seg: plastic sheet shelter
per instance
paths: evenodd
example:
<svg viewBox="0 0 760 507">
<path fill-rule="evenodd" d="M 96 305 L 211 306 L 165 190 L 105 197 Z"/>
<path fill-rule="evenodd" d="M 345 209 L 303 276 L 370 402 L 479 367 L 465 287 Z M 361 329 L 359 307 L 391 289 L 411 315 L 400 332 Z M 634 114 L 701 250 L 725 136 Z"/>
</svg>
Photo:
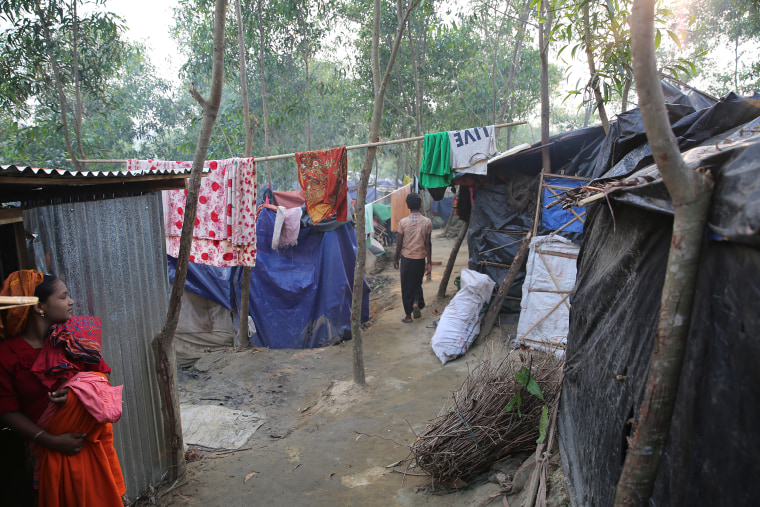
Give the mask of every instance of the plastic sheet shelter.
<svg viewBox="0 0 760 507">
<path fill-rule="evenodd" d="M 355 233 L 351 224 L 333 222 L 326 227 L 307 227 L 300 230 L 297 246 L 272 251 L 271 241 L 276 213 L 270 209 L 262 208 L 257 223 L 258 256 L 257 264 L 251 271 L 249 311 L 257 330 L 251 341 L 252 345 L 261 347 L 302 349 L 331 345 L 350 338 L 350 312 L 356 251 Z M 223 305 L 238 315 L 243 268 L 219 268 L 190 263 L 185 289 Z M 362 307 L 362 322 L 369 319 L 369 288 L 366 282 Z M 169 257 L 169 278 L 173 280 L 177 260 Z"/>
<path fill-rule="evenodd" d="M 757 502 L 760 472 L 760 339 L 760 320 L 757 303 L 760 298 L 760 124 L 760 107 L 730 93 L 711 108 L 670 117 L 688 167 L 710 169 L 716 182 L 699 271 L 691 325 L 673 419 L 650 505 L 750 505 Z M 657 322 L 660 298 L 672 230 L 672 204 L 655 168 L 649 166 L 650 154 L 637 110 L 621 114 L 618 130 L 612 130 L 606 145 L 623 148 L 606 151 L 617 162 L 604 176 L 628 174 L 655 176 L 651 182 L 609 194 L 613 215 L 604 199 L 591 206 L 579 255 L 576 286 L 573 293 L 566 356 L 567 362 L 558 421 L 562 461 L 574 505 L 611 506 L 626 451 L 626 438 L 632 435 L 631 419 L 638 419 Z"/>
<path fill-rule="evenodd" d="M 470 254 L 469 268 L 489 274 L 497 285 L 501 283 L 526 233 L 531 230 L 536 211 L 539 177 L 542 167 L 542 144 L 538 142 L 526 149 L 496 160 L 489 164 L 487 178 L 468 175 L 455 178 L 452 183 L 470 187 L 472 191 L 471 213 L 462 218 L 469 217 L 468 246 Z M 618 159 L 629 151 L 628 146 L 640 146 L 645 138 L 639 115 L 624 113 L 611 123 L 611 130 L 616 133 L 606 137 L 600 125 L 552 136 L 547 145 L 550 157 L 551 175 L 544 175 L 554 187 L 569 186 L 600 177 L 617 163 Z M 538 237 L 559 230 L 560 235 L 580 245 L 582 238 L 582 220 L 576 220 L 563 229 L 574 217 L 573 212 L 582 217 L 584 211 L 578 208 L 565 212 L 560 206 L 545 208 L 554 197 L 545 185 L 542 192 L 544 200 L 539 217 Z M 663 91 L 667 100 L 678 105 L 670 105 L 671 121 L 676 122 L 712 103 L 711 98 L 693 90 L 684 91 L 663 81 Z M 521 271 L 509 291 L 502 310 L 512 313 L 520 312 L 519 304 L 525 272 Z M 704 138 L 704 129 L 690 130 L 685 122 L 677 127 L 679 134 L 698 142 Z M 562 178 L 552 182 L 552 175 Z M 705 118 L 703 122 L 713 122 Z"/>
<path fill-rule="evenodd" d="M 542 164 L 540 143 L 527 149 L 489 164 L 488 177 L 480 180 L 462 179 L 458 183 L 471 186 L 472 202 L 467 240 L 469 252 L 469 268 L 489 275 L 497 284 L 501 283 L 525 236 L 532 229 L 537 206 L 538 188 Z M 550 150 L 552 162 L 552 172 L 566 176 L 555 183 L 561 186 L 568 182 L 582 182 L 577 177 L 590 178 L 595 176 L 596 159 L 605 138 L 602 126 L 597 126 L 559 135 L 551 138 Z M 565 224 L 572 219 L 564 220 L 566 212 L 559 206 L 544 210 L 542 205 L 542 213 L 539 217 L 538 235 L 546 235 L 561 227 L 554 222 Z M 525 273 L 523 268 L 509 290 L 502 310 L 510 313 L 520 312 L 520 301 Z M 580 243 L 582 224 L 577 221 L 559 233 L 574 242 Z M 545 192 L 548 198 L 552 197 L 551 192 Z M 576 209 L 579 214 L 583 214 L 583 209 Z"/>
</svg>

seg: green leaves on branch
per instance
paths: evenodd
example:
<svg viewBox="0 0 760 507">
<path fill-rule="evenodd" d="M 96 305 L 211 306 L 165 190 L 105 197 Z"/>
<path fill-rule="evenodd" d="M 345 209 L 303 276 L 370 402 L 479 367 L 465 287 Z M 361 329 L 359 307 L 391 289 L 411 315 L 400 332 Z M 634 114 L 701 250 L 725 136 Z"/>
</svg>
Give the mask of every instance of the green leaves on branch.
<svg viewBox="0 0 760 507">
<path fill-rule="evenodd" d="M 515 372 L 515 379 L 521 387 L 514 395 L 507 405 L 506 412 L 516 409 L 519 417 L 522 417 L 521 409 L 522 401 L 522 388 L 525 388 L 529 393 L 544 402 L 544 397 L 539 385 L 531 374 L 530 368 L 522 367 L 519 372 Z M 544 404 L 539 422 L 539 437 L 535 443 L 540 444 L 545 441 L 548 422 L 548 407 Z"/>
</svg>

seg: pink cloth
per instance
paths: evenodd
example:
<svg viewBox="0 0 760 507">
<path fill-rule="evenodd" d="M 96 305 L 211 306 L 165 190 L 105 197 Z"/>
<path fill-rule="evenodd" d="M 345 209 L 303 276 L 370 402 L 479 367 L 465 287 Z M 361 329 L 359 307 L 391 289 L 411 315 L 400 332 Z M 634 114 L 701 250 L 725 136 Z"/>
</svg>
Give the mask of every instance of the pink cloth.
<svg viewBox="0 0 760 507">
<path fill-rule="evenodd" d="M 103 374 L 92 372 L 79 372 L 58 389 L 69 388 L 69 395 L 73 392 L 88 411 L 98 423 L 116 423 L 121 417 L 123 412 L 122 405 L 123 386 L 112 386 L 108 380 Z M 38 422 L 39 427 L 46 428 L 58 408 L 55 404 L 50 403 Z"/>
<path fill-rule="evenodd" d="M 210 174 L 202 179 L 199 196 L 190 255 L 190 262 L 225 267 L 240 265 L 255 267 L 256 255 L 256 166 L 253 158 L 233 158 L 217 161 L 206 161 L 204 166 L 209 168 Z M 181 232 L 183 224 L 187 190 L 162 191 L 167 254 L 178 257 Z M 172 163 L 151 161 L 153 165 L 158 164 L 166 170 Z"/>
<path fill-rule="evenodd" d="M 288 209 L 282 206 L 278 206 L 276 218 L 274 227 L 272 243 L 272 249 L 283 248 L 297 245 L 297 241 L 300 230 L 301 212 L 301 207 Z"/>
<path fill-rule="evenodd" d="M 76 396 L 90 415 L 99 423 L 115 423 L 121 418 L 123 411 L 122 405 L 123 401 L 122 396 L 123 386 L 112 386 L 104 374 L 92 372 L 77 372 L 75 376 L 69 379 L 60 389 L 68 386 L 70 395 Z M 36 486 L 39 480 L 40 472 L 40 446 L 31 441 L 30 448 L 34 461 L 33 478 Z M 47 408 L 40 418 L 37 423 L 41 428 L 46 429 L 59 407 L 53 403 L 49 403 Z"/>
<path fill-rule="evenodd" d="M 126 163 L 126 170 L 130 172 L 146 172 L 159 170 L 182 171 L 192 168 L 192 161 L 171 161 L 149 160 L 128 159 Z"/>
<path fill-rule="evenodd" d="M 300 207 L 305 204 L 305 195 L 303 189 L 292 191 L 274 191 L 273 194 L 277 205 L 283 206 L 288 209 L 293 208 Z"/>
</svg>

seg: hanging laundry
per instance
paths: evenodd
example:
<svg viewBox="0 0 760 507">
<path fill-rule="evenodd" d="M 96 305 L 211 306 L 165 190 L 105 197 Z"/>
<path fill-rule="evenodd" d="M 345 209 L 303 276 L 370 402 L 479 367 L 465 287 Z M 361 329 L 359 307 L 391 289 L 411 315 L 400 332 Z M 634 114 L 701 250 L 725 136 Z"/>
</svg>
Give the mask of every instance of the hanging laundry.
<svg viewBox="0 0 760 507">
<path fill-rule="evenodd" d="M 279 206 L 283 206 L 288 209 L 303 206 L 305 202 L 304 190 L 300 189 L 295 191 L 277 191 L 273 192 L 274 198 L 274 203 Z"/>
<path fill-rule="evenodd" d="M 449 132 L 451 169 L 460 172 L 483 175 L 487 175 L 487 163 L 489 158 L 493 157 L 497 153 L 495 137 L 495 129 L 493 125 L 486 127 L 479 127 Z"/>
<path fill-rule="evenodd" d="M 385 222 L 391 219 L 391 206 L 378 203 L 373 203 L 373 211 L 374 215 L 378 218 L 380 222 Z"/>
<path fill-rule="evenodd" d="M 391 231 L 396 232 L 398 229 L 398 225 L 401 219 L 409 216 L 410 212 L 406 203 L 406 197 L 411 191 L 412 184 L 410 183 L 394 191 L 391 195 Z"/>
<path fill-rule="evenodd" d="M 218 267 L 255 266 L 256 256 L 256 166 L 253 158 L 232 158 L 218 161 L 206 161 L 203 166 L 209 168 L 209 174 L 203 178 L 200 188 L 189 261 Z M 186 202 L 187 190 L 162 191 L 167 253 L 174 257 L 178 256 Z M 163 162 L 163 168 L 171 169 L 170 162 Z"/>
<path fill-rule="evenodd" d="M 365 203 L 365 235 L 372 235 L 374 232 L 374 227 L 373 220 L 374 218 L 373 203 Z"/>
<path fill-rule="evenodd" d="M 304 191 L 307 212 L 314 224 L 318 224 L 322 220 L 336 216 L 337 222 L 346 222 L 348 218 L 347 214 L 347 195 L 348 191 L 347 180 L 347 154 L 345 146 L 339 148 L 317 151 L 296 153 L 295 157 L 298 168 L 299 183 Z"/>
<path fill-rule="evenodd" d="M 434 134 L 426 134 L 424 137 L 423 152 L 423 156 L 420 169 L 420 186 L 427 188 L 432 188 L 447 187 L 453 176 L 451 162 L 450 140 L 448 131 Z"/>
<path fill-rule="evenodd" d="M 150 160 L 128 159 L 126 162 L 126 170 L 129 172 L 146 172 L 159 170 L 178 171 L 184 171 L 192 168 L 192 161 L 172 161 Z"/>
<path fill-rule="evenodd" d="M 300 207 L 290 208 L 289 209 L 282 206 L 278 206 L 274 226 L 272 242 L 272 250 L 288 247 L 296 246 L 300 229 L 300 224 L 302 212 Z"/>
</svg>

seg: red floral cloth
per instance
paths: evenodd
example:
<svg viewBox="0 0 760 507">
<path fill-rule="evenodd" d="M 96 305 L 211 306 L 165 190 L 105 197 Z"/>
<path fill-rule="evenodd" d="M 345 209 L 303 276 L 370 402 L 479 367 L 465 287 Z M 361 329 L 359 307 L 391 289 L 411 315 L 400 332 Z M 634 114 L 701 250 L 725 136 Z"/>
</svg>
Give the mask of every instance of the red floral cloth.
<svg viewBox="0 0 760 507">
<path fill-rule="evenodd" d="M 297 153 L 295 155 L 299 176 L 299 182 L 304 191 L 306 204 L 306 210 L 314 224 L 334 216 L 340 222 L 347 222 L 347 196 L 348 192 L 347 179 L 347 153 L 345 147 L 325 150 Z"/>
<path fill-rule="evenodd" d="M 32 366 L 31 370 L 48 389 L 53 390 L 56 385 L 73 377 L 77 372 L 82 371 L 82 363 L 96 365 L 101 362 L 101 334 L 102 326 L 101 321 L 98 317 L 88 316 L 74 316 L 64 323 L 53 326 L 48 340 Z"/>
<path fill-rule="evenodd" d="M 190 255 L 190 262 L 225 267 L 240 265 L 254 267 L 256 259 L 256 224 L 255 215 L 257 186 L 256 181 L 256 166 L 253 158 L 233 158 L 217 161 L 207 161 L 203 166 L 209 168 L 210 173 L 202 179 L 199 196 Z M 178 254 L 186 202 L 187 190 L 163 191 L 164 216 L 167 252 L 176 258 Z M 145 160 L 166 169 L 168 163 Z"/>
</svg>

